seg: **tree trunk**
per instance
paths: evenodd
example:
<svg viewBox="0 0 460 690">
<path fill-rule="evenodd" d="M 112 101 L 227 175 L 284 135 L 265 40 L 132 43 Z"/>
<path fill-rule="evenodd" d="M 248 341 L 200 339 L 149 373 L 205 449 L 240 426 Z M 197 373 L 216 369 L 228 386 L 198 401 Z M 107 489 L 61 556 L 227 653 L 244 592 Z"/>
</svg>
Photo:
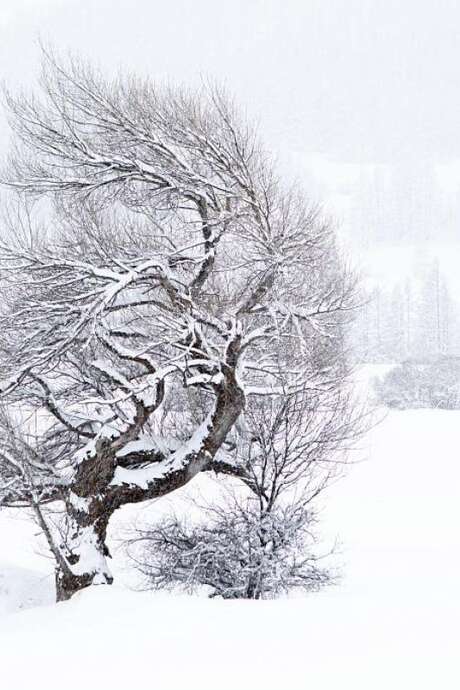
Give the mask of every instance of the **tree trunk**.
<svg viewBox="0 0 460 690">
<path fill-rule="evenodd" d="M 92 580 L 90 575 L 80 576 L 75 575 L 70 571 L 57 566 L 55 573 L 55 578 L 56 600 L 58 602 L 67 601 L 77 592 L 92 584 Z"/>
<path fill-rule="evenodd" d="M 64 521 L 63 542 L 59 547 L 62 555 L 58 562 L 56 573 L 56 601 L 64 601 L 69 599 L 77 592 L 93 584 L 112 584 L 113 580 L 107 561 L 110 554 L 105 542 L 108 522 L 113 511 L 107 505 L 101 497 L 86 499 L 81 498 L 71 493 L 66 503 L 66 513 Z"/>
</svg>

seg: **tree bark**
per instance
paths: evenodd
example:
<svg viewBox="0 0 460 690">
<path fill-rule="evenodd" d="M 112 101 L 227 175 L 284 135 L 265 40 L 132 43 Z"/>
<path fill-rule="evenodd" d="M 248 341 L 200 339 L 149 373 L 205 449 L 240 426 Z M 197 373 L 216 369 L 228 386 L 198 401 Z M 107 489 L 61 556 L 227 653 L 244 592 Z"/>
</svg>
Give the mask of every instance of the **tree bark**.
<svg viewBox="0 0 460 690">
<path fill-rule="evenodd" d="M 110 554 L 106 544 L 106 535 L 108 522 L 113 512 L 103 497 L 83 498 L 71 492 L 66 502 L 66 513 L 61 548 L 62 558 L 58 560 L 56 572 L 56 598 L 58 602 L 70 599 L 72 595 L 92 584 L 112 584 L 113 580 L 107 560 Z"/>
<path fill-rule="evenodd" d="M 182 455 L 178 466 L 174 466 L 174 453 L 164 459 L 164 474 L 153 478 L 147 485 L 136 483 L 134 474 L 132 483 L 128 474 L 120 484 L 114 481 L 118 463 L 116 454 L 120 440 L 100 439 L 86 457 L 80 461 L 65 500 L 66 515 L 64 532 L 56 577 L 56 592 L 58 601 L 69 599 L 76 592 L 92 584 L 112 584 L 113 580 L 107 561 L 110 554 L 106 544 L 106 537 L 108 522 L 114 511 L 123 505 L 161 497 L 188 483 L 196 474 L 212 467 L 215 456 L 244 407 L 245 397 L 235 375 L 241 339 L 240 333 L 235 333 L 227 348 L 224 379 L 219 388 L 213 410 L 209 415 L 207 426 L 203 434 L 198 426 L 198 447 L 192 443 L 186 453 Z M 162 462 L 155 456 L 153 467 L 158 467 Z"/>
</svg>

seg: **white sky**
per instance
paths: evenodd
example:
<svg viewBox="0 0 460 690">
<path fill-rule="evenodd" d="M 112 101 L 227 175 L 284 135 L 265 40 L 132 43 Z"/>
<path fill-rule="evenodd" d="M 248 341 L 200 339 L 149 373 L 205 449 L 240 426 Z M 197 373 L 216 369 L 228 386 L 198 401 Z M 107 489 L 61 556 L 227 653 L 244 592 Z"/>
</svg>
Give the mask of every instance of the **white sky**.
<svg viewBox="0 0 460 690">
<path fill-rule="evenodd" d="M 459 119 L 460 111 L 459 67 L 460 5 L 457 0 L 238 0 L 226 2 L 211 0 L 24 0 L 0 0 L 0 72 L 9 81 L 27 81 L 36 69 L 38 53 L 36 39 L 38 35 L 64 49 L 71 48 L 98 60 L 108 70 L 122 66 L 154 75 L 189 80 L 203 71 L 226 80 L 240 99 L 258 112 L 271 138 L 293 149 L 321 151 L 349 161 L 380 161 L 400 155 L 434 155 L 441 162 L 460 155 Z"/>
<path fill-rule="evenodd" d="M 460 2 L 456 0 L 231 0 L 5 0 L 0 0 L 0 76 L 12 87 L 32 84 L 37 74 L 39 56 L 38 37 L 53 43 L 57 49 L 77 51 L 99 63 L 109 73 L 121 68 L 149 74 L 155 78 L 192 82 L 204 74 L 223 80 L 245 108 L 258 119 L 266 142 L 292 170 L 311 183 L 312 194 L 322 196 L 340 211 L 346 209 L 364 174 L 377 166 L 402 167 L 405 182 L 423 196 L 425 187 L 416 180 L 423 170 L 437 170 L 454 195 L 460 184 Z M 0 114 L 0 153 L 6 149 L 7 128 Z M 402 215 L 411 215 L 408 207 Z"/>
</svg>

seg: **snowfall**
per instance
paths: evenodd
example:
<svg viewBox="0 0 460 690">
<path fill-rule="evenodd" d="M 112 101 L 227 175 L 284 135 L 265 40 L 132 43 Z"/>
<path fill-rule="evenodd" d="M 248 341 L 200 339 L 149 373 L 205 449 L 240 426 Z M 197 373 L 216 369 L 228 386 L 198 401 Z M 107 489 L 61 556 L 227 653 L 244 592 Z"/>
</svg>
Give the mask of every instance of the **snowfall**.
<svg viewBox="0 0 460 690">
<path fill-rule="evenodd" d="M 208 600 L 203 597 L 133 591 L 132 573 L 128 570 L 123 550 L 113 541 L 113 567 L 118 584 L 90 588 L 64 603 L 53 604 L 52 563 L 38 551 L 34 525 L 18 513 L 0 513 L 0 690 L 76 690 L 82 688 L 120 690 L 252 690 L 343 689 L 364 690 L 460 688 L 459 652 L 460 648 L 460 555 L 459 446 L 460 412 L 429 410 L 389 412 L 362 445 L 361 459 L 348 469 L 347 476 L 330 489 L 321 512 L 324 540 L 337 539 L 339 544 L 335 560 L 343 574 L 338 584 L 319 593 L 262 602 Z M 118 514 L 113 533 L 132 519 L 132 512 Z"/>
</svg>

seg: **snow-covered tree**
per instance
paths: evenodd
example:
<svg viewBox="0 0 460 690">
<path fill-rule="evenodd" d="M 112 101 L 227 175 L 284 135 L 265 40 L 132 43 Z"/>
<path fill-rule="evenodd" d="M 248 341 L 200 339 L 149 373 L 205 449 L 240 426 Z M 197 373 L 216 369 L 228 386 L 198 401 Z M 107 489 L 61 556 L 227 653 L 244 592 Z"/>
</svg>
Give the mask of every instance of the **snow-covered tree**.
<svg viewBox="0 0 460 690">
<path fill-rule="evenodd" d="M 78 60 L 64 62 L 45 54 L 41 96 L 6 97 L 16 142 L 2 177 L 7 187 L 18 192 L 19 209 L 9 213 L 0 248 L 2 439 L 0 458 L 0 503 L 5 506 L 33 506 L 57 563 L 57 597 L 63 600 L 87 585 L 112 582 L 105 535 L 111 515 L 121 506 L 162 496 L 186 484 L 200 472 L 213 471 L 252 481 L 250 469 L 233 452 L 237 421 L 249 404 L 283 390 L 334 390 L 343 382 L 342 330 L 353 300 L 354 280 L 340 264 L 331 230 L 316 208 L 305 202 L 302 192 L 283 185 L 252 127 L 239 116 L 231 100 L 211 84 L 194 93 L 184 88 L 163 87 L 128 76 L 109 81 Z M 46 517 L 43 504 L 58 501 L 63 505 L 64 520 L 57 531 Z"/>
<path fill-rule="evenodd" d="M 440 264 L 438 258 L 430 262 L 422 264 L 420 268 L 420 285 L 415 324 L 415 354 L 420 357 L 445 355 L 452 349 L 449 335 L 449 323 L 452 319 L 451 308 L 451 301 L 446 280 L 440 269 Z"/>
</svg>

